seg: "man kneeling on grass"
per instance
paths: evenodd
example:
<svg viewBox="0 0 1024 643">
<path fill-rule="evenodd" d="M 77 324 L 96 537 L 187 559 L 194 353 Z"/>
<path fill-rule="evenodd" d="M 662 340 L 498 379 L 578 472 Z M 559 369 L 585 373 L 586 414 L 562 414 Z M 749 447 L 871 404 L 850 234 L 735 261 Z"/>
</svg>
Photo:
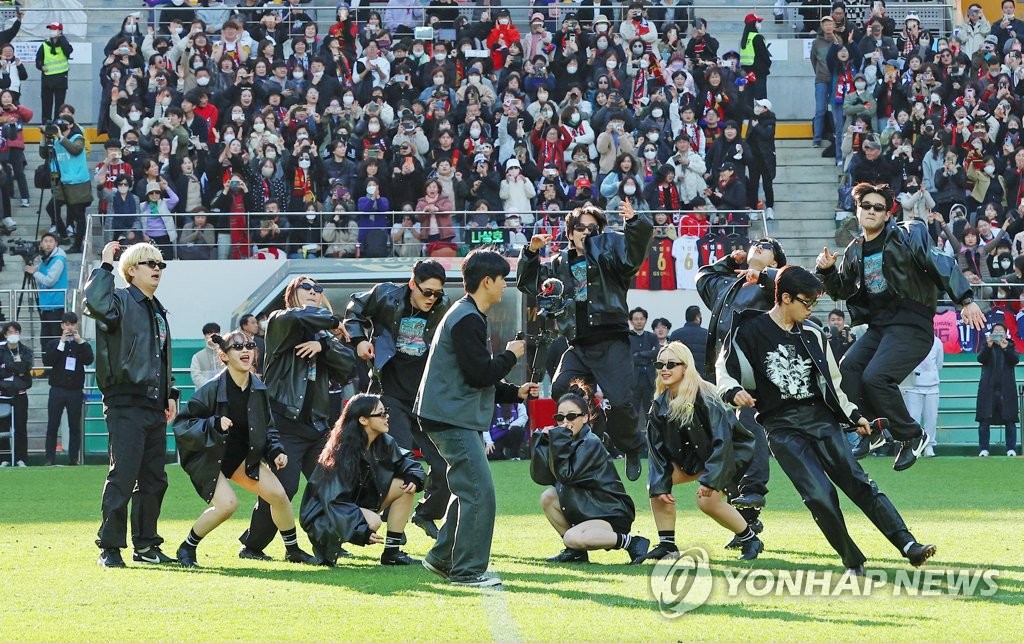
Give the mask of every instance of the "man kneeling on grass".
<svg viewBox="0 0 1024 643">
<path fill-rule="evenodd" d="M 724 401 L 739 407 L 757 407 L 759 423 L 766 428 L 770 450 L 795 487 L 831 546 L 837 551 L 850 574 L 862 575 L 865 557 L 849 535 L 839 504 L 835 486 L 839 487 L 914 566 L 920 566 L 937 551 L 934 545 L 918 544 L 890 500 L 881 492 L 855 459 L 839 425 L 856 426 L 858 434 L 869 435 L 873 427 L 843 392 L 839 368 L 822 329 L 807 321 L 824 287 L 814 275 L 799 266 L 789 265 L 779 271 L 775 286 L 775 306 L 768 312 L 750 310 L 739 313 L 717 362 L 718 389 Z"/>
</svg>

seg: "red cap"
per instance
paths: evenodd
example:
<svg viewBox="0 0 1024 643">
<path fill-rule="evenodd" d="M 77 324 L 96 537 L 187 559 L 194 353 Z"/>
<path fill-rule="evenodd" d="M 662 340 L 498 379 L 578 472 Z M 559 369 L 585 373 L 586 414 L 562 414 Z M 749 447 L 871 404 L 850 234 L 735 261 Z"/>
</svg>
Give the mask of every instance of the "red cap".
<svg viewBox="0 0 1024 643">
<path fill-rule="evenodd" d="M 747 14 L 744 20 L 745 24 L 748 24 L 756 22 L 761 22 L 765 19 L 756 15 L 756 14 L 751 13 Z"/>
<path fill-rule="evenodd" d="M 52 29 L 56 30 L 63 31 L 63 27 L 62 23 L 58 22 L 54 22 L 47 25 L 47 29 Z"/>
<path fill-rule="evenodd" d="M 586 176 L 582 176 L 577 178 L 575 182 L 575 187 L 580 188 L 589 188 L 592 186 L 590 181 Z"/>
</svg>

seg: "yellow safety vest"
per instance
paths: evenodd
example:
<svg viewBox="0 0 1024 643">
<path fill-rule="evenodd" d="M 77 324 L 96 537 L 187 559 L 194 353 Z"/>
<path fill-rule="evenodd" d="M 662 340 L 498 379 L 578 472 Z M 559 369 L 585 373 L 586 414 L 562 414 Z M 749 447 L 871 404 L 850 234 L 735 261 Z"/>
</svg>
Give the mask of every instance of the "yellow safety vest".
<svg viewBox="0 0 1024 643">
<path fill-rule="evenodd" d="M 753 66 L 755 59 L 754 40 L 760 34 L 752 32 L 747 38 L 740 51 L 740 66 Z"/>
<path fill-rule="evenodd" d="M 60 47 L 52 47 L 48 41 L 42 44 L 43 50 L 43 63 L 46 70 L 43 75 L 52 76 L 69 72 L 69 62 L 68 58 Z"/>
</svg>

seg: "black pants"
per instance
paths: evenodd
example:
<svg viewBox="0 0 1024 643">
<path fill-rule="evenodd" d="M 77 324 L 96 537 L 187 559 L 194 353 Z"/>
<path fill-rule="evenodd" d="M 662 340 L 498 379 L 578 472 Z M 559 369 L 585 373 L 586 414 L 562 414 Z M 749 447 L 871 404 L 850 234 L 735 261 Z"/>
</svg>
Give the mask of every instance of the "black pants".
<svg viewBox="0 0 1024 643">
<path fill-rule="evenodd" d="M 748 172 L 749 176 L 747 184 L 747 203 L 748 207 L 756 209 L 758 201 L 758 189 L 759 185 L 763 180 L 764 192 L 764 203 L 765 207 L 774 207 L 774 188 L 773 184 L 774 176 L 770 174 L 758 162 L 754 162 L 749 165 Z"/>
<path fill-rule="evenodd" d="M 315 469 L 317 460 L 325 445 L 329 432 L 318 432 L 315 428 L 302 425 L 296 426 L 295 422 L 274 413 L 273 417 L 280 434 L 280 441 L 288 457 L 287 467 L 273 471 L 281 483 L 289 499 L 294 498 L 299 486 L 300 472 L 308 479 Z M 270 544 L 278 530 L 272 519 L 270 505 L 259 497 L 252 513 L 249 527 L 238 539 L 248 549 L 261 552 Z"/>
<path fill-rule="evenodd" d="M 15 461 L 23 461 L 27 462 L 28 458 L 27 449 L 27 430 L 28 398 L 27 394 L 19 394 L 4 400 L 12 406 L 12 411 L 14 419 L 13 434 L 13 448 Z M 10 426 L 11 418 L 5 418 L 2 422 L 5 426 Z"/>
<path fill-rule="evenodd" d="M 843 491 L 902 554 L 905 546 L 914 541 L 902 518 L 889 500 L 869 477 L 854 458 L 844 435 L 835 423 L 823 424 L 819 419 L 801 423 L 801 428 L 783 427 L 771 427 L 767 434 L 772 453 L 801 496 L 826 540 L 841 557 L 846 569 L 863 565 L 866 559 L 850 536 L 840 507 L 836 486 Z"/>
<path fill-rule="evenodd" d="M 47 462 L 55 462 L 57 435 L 61 418 L 66 408 L 68 416 L 69 434 L 69 443 L 64 447 L 70 463 L 75 464 L 79 463 L 82 444 L 82 415 L 84 396 L 82 389 L 71 389 L 51 385 L 48 400 L 48 417 L 45 448 L 45 455 Z"/>
<path fill-rule="evenodd" d="M 763 496 L 768 493 L 767 485 L 770 473 L 770 466 L 769 462 L 770 456 L 769 447 L 764 428 L 755 419 L 755 411 L 750 408 L 743 408 L 739 415 L 740 423 L 754 434 L 755 442 L 754 454 L 738 485 L 739 494 L 755 493 Z"/>
<path fill-rule="evenodd" d="M 851 402 L 855 403 L 861 412 L 870 419 L 883 417 L 888 419 L 893 438 L 898 441 L 912 440 L 922 434 L 921 426 L 909 414 L 899 385 L 930 352 L 933 342 L 932 334 L 916 327 L 901 325 L 894 325 L 880 328 L 871 328 L 851 345 L 841 361 L 842 387 Z"/>
<path fill-rule="evenodd" d="M 131 515 L 132 541 L 136 551 L 163 544 L 163 539 L 157 534 L 157 523 L 167 485 L 167 478 L 164 468 L 167 447 L 166 434 L 167 422 L 163 411 L 137 406 L 104 408 L 109 437 L 110 468 L 102 491 L 102 521 L 98 533 L 97 545 L 101 548 L 125 548 L 129 500 L 132 504 Z"/>
<path fill-rule="evenodd" d="M 524 442 L 526 432 L 524 427 L 518 426 L 514 426 L 509 428 L 506 434 L 494 441 L 494 450 L 489 457 L 490 460 L 501 460 L 506 459 L 519 458 Z"/>
<path fill-rule="evenodd" d="M 67 84 L 67 74 L 63 74 L 63 83 L 53 82 L 49 82 L 44 78 L 42 83 L 41 92 L 41 109 L 40 118 L 44 121 L 50 121 L 56 118 L 58 107 L 66 102 Z"/>
<path fill-rule="evenodd" d="M 41 329 L 40 341 L 40 345 L 44 346 L 52 339 L 58 339 L 61 335 L 61 319 L 64 313 L 64 308 L 56 309 L 40 310 L 39 313 Z"/>
<path fill-rule="evenodd" d="M 28 199 L 30 194 L 25 173 L 26 160 L 24 150 L 25 149 L 11 146 L 9 149 L 9 160 L 13 170 L 14 179 L 19 189 L 21 199 Z"/>
<path fill-rule="evenodd" d="M 610 340 L 587 346 L 572 346 L 563 354 L 552 383 L 552 395 L 556 400 L 568 391 L 569 386 L 573 380 L 582 379 L 591 385 L 598 384 L 609 405 L 606 415 L 606 430 L 615 447 L 626 453 L 642 451 L 646 443 L 644 436 L 637 428 L 638 418 L 635 393 L 636 385 L 629 342 L 624 338 L 620 340 Z"/>
<path fill-rule="evenodd" d="M 444 517 L 450 496 L 446 475 L 446 464 L 433 442 L 422 429 L 417 417 L 412 414 L 412 403 L 386 395 L 381 395 L 382 401 L 390 411 L 389 426 L 389 433 L 401 447 L 410 450 L 418 447 L 429 466 L 427 478 L 424 484 L 423 495 L 416 509 L 416 515 L 428 520 L 438 520 Z"/>
</svg>

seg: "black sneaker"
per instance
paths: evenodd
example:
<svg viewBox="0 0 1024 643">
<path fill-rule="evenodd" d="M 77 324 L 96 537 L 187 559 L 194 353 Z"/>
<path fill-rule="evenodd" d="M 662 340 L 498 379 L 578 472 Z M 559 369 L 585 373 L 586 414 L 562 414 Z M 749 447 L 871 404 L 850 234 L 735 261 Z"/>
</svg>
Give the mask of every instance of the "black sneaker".
<svg viewBox="0 0 1024 643">
<path fill-rule="evenodd" d="M 625 470 L 627 478 L 631 481 L 635 481 L 639 479 L 642 471 L 641 458 L 641 452 L 638 450 L 626 454 L 626 463 Z"/>
<path fill-rule="evenodd" d="M 196 550 L 181 544 L 176 553 L 178 562 L 185 568 L 200 568 L 196 560 Z"/>
<path fill-rule="evenodd" d="M 494 588 L 501 587 L 502 583 L 500 578 L 491 576 L 479 576 L 479 577 L 468 579 L 449 580 L 452 585 L 465 587 L 484 588 Z"/>
<path fill-rule="evenodd" d="M 857 567 L 847 568 L 844 573 L 844 577 L 850 577 L 848 576 L 857 577 L 863 577 L 865 574 L 864 568 L 862 565 Z"/>
<path fill-rule="evenodd" d="M 425 559 L 421 561 L 423 567 L 432 573 L 445 580 L 449 580 L 449 576 L 450 570 L 434 564 Z"/>
<path fill-rule="evenodd" d="M 411 521 L 414 525 L 420 528 L 425 532 L 427 536 L 434 540 L 437 539 L 439 531 L 434 521 L 420 516 L 416 514 L 414 514 Z"/>
<path fill-rule="evenodd" d="M 764 548 L 763 542 L 756 536 L 741 543 L 740 547 L 741 551 L 740 560 L 753 560 L 757 558 L 760 552 L 762 552 Z"/>
<path fill-rule="evenodd" d="M 935 545 L 927 544 L 923 544 L 915 542 L 910 547 L 904 555 L 911 563 L 914 567 L 918 567 L 922 565 L 930 558 L 935 555 L 937 550 Z"/>
<path fill-rule="evenodd" d="M 589 556 L 587 551 L 566 548 L 556 555 L 548 558 L 547 557 L 546 562 L 551 563 L 589 563 Z"/>
<path fill-rule="evenodd" d="M 755 534 L 759 534 L 763 531 L 764 527 L 763 523 L 758 518 L 752 521 L 748 521 L 748 525 Z M 737 549 L 741 548 L 741 542 L 739 539 L 739 535 L 735 535 L 724 548 L 727 549 Z"/>
<path fill-rule="evenodd" d="M 644 557 L 644 560 L 662 560 L 666 559 L 671 560 L 678 559 L 680 555 L 678 547 L 673 543 L 669 543 L 661 542 Z"/>
<path fill-rule="evenodd" d="M 744 493 L 732 500 L 731 504 L 738 509 L 745 509 L 754 508 L 759 509 L 764 507 L 766 501 L 763 495 L 755 493 Z"/>
<path fill-rule="evenodd" d="M 318 565 L 318 561 L 315 557 L 299 548 L 295 547 L 293 550 L 286 550 L 285 561 L 293 563 L 312 565 Z"/>
<path fill-rule="evenodd" d="M 390 566 L 403 566 L 419 564 L 421 561 L 413 558 L 399 549 L 395 548 L 393 549 L 385 549 L 381 556 L 380 561 L 381 565 Z"/>
<path fill-rule="evenodd" d="M 151 564 L 160 564 L 176 562 L 176 560 L 163 553 L 158 546 L 153 546 L 144 551 L 135 550 L 132 557 L 133 562 L 137 562 Z"/>
<path fill-rule="evenodd" d="M 113 548 L 109 548 L 105 549 L 102 549 L 97 561 L 98 565 L 109 568 L 124 568 L 126 565 L 122 557 L 119 549 Z"/>
<path fill-rule="evenodd" d="M 872 433 L 871 435 L 865 436 L 861 436 L 858 442 L 853 448 L 853 454 L 855 459 L 861 460 L 872 452 L 884 447 L 887 441 L 885 433 Z"/>
<path fill-rule="evenodd" d="M 900 443 L 900 449 L 893 465 L 893 469 L 898 472 L 903 471 L 911 467 L 922 454 L 930 442 L 928 435 L 922 432 L 920 436 L 911 440 Z"/>
<path fill-rule="evenodd" d="M 629 564 L 634 565 L 641 564 L 644 560 L 649 551 L 650 545 L 650 540 L 641 536 L 633 536 L 629 545 L 626 549 L 630 559 Z"/>
<path fill-rule="evenodd" d="M 238 557 L 241 559 L 246 559 L 264 561 L 268 561 L 273 560 L 271 556 L 267 555 L 262 551 L 251 549 L 245 546 L 243 546 L 238 553 Z"/>
<path fill-rule="evenodd" d="M 339 549 L 338 557 L 341 558 L 352 558 L 355 556 L 350 552 L 342 548 Z"/>
</svg>

